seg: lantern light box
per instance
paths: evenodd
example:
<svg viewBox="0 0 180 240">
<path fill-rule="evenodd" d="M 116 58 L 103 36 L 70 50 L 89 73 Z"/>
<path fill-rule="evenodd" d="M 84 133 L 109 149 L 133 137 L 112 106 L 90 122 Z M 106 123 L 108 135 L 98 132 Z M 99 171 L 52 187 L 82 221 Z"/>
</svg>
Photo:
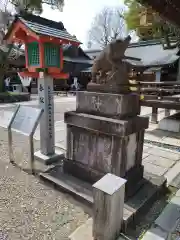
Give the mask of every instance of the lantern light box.
<svg viewBox="0 0 180 240">
<path fill-rule="evenodd" d="M 25 53 L 26 67 L 24 71 L 21 75 L 34 77 L 38 78 L 40 72 L 45 72 L 53 78 L 61 78 L 61 79 L 69 77 L 67 73 L 63 73 L 63 50 L 62 48 L 63 44 L 70 44 L 78 46 L 81 44 L 76 38 L 76 37 L 69 34 L 64 27 L 63 22 L 57 22 L 50 20 L 37 16 L 30 14 L 24 15 L 16 15 L 15 19 L 5 37 L 5 40 L 10 43 L 20 43 L 25 45 Z"/>
</svg>

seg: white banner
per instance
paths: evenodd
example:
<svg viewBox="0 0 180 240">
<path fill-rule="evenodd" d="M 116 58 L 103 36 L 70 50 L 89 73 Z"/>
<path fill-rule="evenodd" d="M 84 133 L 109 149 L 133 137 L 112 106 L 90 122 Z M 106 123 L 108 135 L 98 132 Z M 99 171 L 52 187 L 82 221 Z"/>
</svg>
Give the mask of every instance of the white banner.
<svg viewBox="0 0 180 240">
<path fill-rule="evenodd" d="M 18 72 L 18 75 L 20 79 L 23 86 L 26 87 L 30 86 L 30 84 L 32 80 L 32 78 L 30 77 L 22 77 Z"/>
</svg>

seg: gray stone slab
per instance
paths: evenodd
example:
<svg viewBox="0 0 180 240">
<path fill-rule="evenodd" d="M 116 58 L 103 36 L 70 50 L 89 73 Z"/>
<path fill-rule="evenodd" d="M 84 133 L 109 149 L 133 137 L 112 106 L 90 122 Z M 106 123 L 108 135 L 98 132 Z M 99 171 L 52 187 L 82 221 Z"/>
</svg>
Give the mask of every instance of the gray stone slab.
<svg viewBox="0 0 180 240">
<path fill-rule="evenodd" d="M 150 155 L 145 158 L 145 162 L 148 162 L 153 164 L 156 165 L 166 168 L 168 168 L 172 167 L 175 163 L 176 162 L 170 159 L 158 156 L 152 155 Z"/>
<path fill-rule="evenodd" d="M 68 125 L 72 125 L 74 126 L 83 128 L 88 129 L 92 131 L 96 131 L 110 135 L 115 135 L 124 137 L 134 133 L 136 133 L 140 131 L 148 128 L 149 122 L 149 118 L 145 117 L 136 116 L 132 118 L 126 119 L 121 120 L 117 119 L 103 117 L 90 114 L 80 113 L 75 112 L 71 111 L 73 112 L 66 112 L 64 116 L 64 120 Z"/>
<path fill-rule="evenodd" d="M 176 188 L 180 188 L 180 172 L 172 179 L 174 180 L 172 180 L 170 185 Z"/>
<path fill-rule="evenodd" d="M 77 112 L 81 112 L 103 116 L 115 118 L 119 118 L 127 116 L 128 117 L 133 117 L 140 114 L 139 96 L 135 94 L 123 94 L 125 95 L 119 94 L 106 93 L 94 92 L 78 92 L 77 95 Z"/>
<path fill-rule="evenodd" d="M 153 155 L 162 157 L 170 159 L 176 161 L 180 160 L 180 154 L 170 151 L 166 150 L 158 149 L 160 148 L 154 147 L 156 148 L 152 148 L 148 150 L 148 154 L 149 153 Z"/>
<path fill-rule="evenodd" d="M 168 232 L 172 232 L 176 226 L 177 222 L 177 221 L 180 217 L 180 198 L 178 197 L 173 197 L 171 201 L 166 207 L 158 218 L 156 219 L 155 224 L 162 228 L 164 230 Z"/>
<path fill-rule="evenodd" d="M 143 240 L 166 240 L 168 236 L 168 233 L 157 227 L 158 228 L 152 228 L 146 232 L 142 239 Z"/>
<path fill-rule="evenodd" d="M 173 178 L 174 180 L 179 173 L 180 171 L 180 162 L 177 162 L 173 167 L 169 169 L 167 173 L 166 172 L 165 176 L 167 180 L 167 184 L 170 185 L 171 185 L 171 184 L 173 180 Z"/>
<path fill-rule="evenodd" d="M 148 162 L 146 162 L 146 157 L 143 161 L 144 169 L 146 172 L 153 173 L 155 175 L 159 176 L 163 176 L 168 170 L 169 169 L 161 166 L 158 166 Z"/>
</svg>

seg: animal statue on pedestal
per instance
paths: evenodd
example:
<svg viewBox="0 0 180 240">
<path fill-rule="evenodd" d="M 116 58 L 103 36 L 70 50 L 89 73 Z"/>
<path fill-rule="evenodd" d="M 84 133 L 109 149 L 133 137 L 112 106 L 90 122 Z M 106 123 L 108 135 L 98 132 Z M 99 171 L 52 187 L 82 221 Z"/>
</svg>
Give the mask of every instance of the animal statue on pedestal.
<svg viewBox="0 0 180 240">
<path fill-rule="evenodd" d="M 129 66 L 128 62 L 124 61 L 124 60 L 129 58 L 124 56 L 126 50 L 130 42 L 131 38 L 132 37 L 128 36 L 124 39 L 117 39 L 113 41 L 103 49 L 99 56 L 95 59 L 93 64 L 91 73 L 92 75 L 92 79 L 91 83 L 95 83 L 100 84 L 106 83 L 114 81 L 116 82 L 117 77 L 118 79 L 119 84 L 128 84 L 128 75 L 129 69 L 128 71 Z"/>
</svg>

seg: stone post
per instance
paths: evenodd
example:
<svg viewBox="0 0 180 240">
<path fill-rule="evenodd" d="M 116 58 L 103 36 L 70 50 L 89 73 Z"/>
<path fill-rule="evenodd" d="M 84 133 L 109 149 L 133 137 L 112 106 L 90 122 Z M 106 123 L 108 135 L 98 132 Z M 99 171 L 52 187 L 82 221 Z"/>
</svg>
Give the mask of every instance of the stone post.
<svg viewBox="0 0 180 240">
<path fill-rule="evenodd" d="M 165 109 L 165 117 L 169 117 L 170 115 L 170 109 Z"/>
<path fill-rule="evenodd" d="M 45 163 L 45 164 L 49 164 L 55 161 L 56 161 L 59 156 L 60 155 L 58 154 L 63 155 L 62 153 L 56 154 L 55 151 L 55 139 L 54 118 L 54 104 L 53 83 L 53 78 L 43 73 L 40 73 L 40 77 L 38 80 L 38 87 L 39 103 L 39 107 L 43 110 L 43 114 L 41 118 L 40 125 L 40 151 L 36 152 L 35 155 L 37 159 Z"/>
<path fill-rule="evenodd" d="M 156 107 L 152 107 L 152 111 L 151 122 L 157 124 L 158 122 L 158 108 Z"/>
<path fill-rule="evenodd" d="M 106 175 L 93 185 L 93 195 L 94 199 L 93 214 L 93 235 L 94 239 L 99 240 L 113 240 L 117 239 L 120 234 L 123 218 L 124 199 L 125 193 L 125 186 L 126 180 L 109 173 Z"/>
</svg>

